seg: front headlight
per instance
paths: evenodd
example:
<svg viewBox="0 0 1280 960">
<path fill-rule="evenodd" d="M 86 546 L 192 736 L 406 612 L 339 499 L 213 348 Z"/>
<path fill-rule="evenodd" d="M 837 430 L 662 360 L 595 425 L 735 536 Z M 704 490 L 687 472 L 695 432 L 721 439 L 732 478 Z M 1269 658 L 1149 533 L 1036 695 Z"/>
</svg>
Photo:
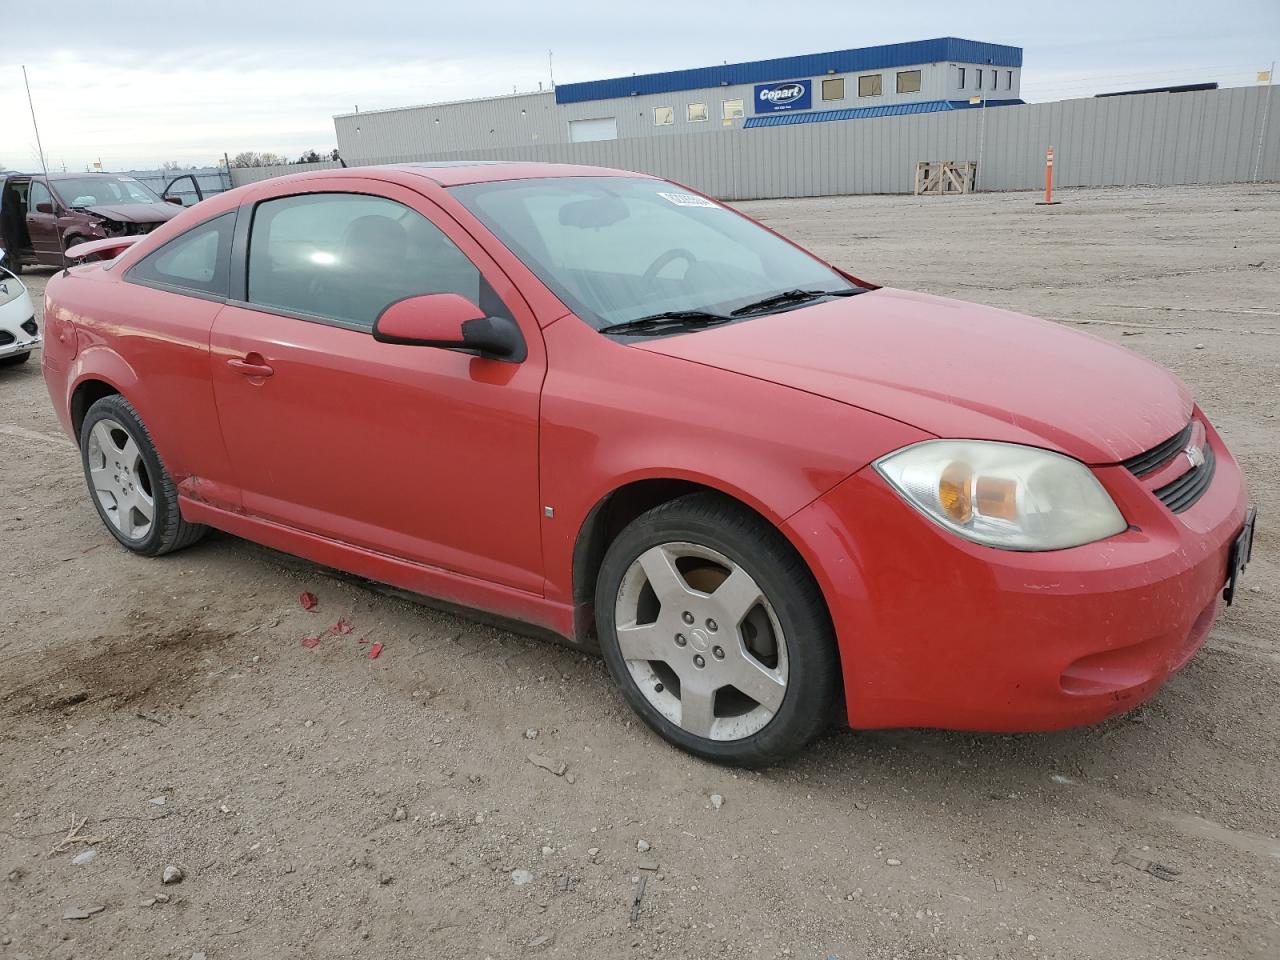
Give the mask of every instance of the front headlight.
<svg viewBox="0 0 1280 960">
<path fill-rule="evenodd" d="M 0 306 L 4 305 L 18 298 L 24 291 L 24 286 L 17 278 L 0 271 Z"/>
<path fill-rule="evenodd" d="M 1062 549 L 1092 542 L 1126 530 L 1127 524 L 1103 486 L 1083 463 L 1063 455 L 1028 446 L 988 441 L 935 440 L 922 442 L 883 457 L 874 467 L 905 499 L 931 519 L 960 536 L 979 543 L 1008 550 L 1035 551 Z"/>
</svg>

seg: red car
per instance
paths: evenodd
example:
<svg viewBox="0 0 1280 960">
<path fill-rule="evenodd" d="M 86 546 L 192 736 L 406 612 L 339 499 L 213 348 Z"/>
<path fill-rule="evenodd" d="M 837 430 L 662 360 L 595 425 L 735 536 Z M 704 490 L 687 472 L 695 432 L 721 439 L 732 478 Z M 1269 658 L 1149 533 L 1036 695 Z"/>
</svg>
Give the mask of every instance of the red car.
<svg viewBox="0 0 1280 960">
<path fill-rule="evenodd" d="M 83 245 L 115 259 L 80 265 L 49 280 L 43 367 L 54 408 L 80 449 L 93 505 L 124 547 L 152 557 L 192 544 L 210 527 L 443 600 L 542 626 L 585 648 L 598 646 L 628 702 L 659 735 L 707 759 L 766 764 L 796 751 L 821 729 L 839 703 L 852 727 L 933 726 L 988 731 L 1045 730 L 1098 721 L 1145 700 L 1198 649 L 1248 558 L 1253 524 L 1238 466 L 1184 385 L 1166 370 L 1120 348 L 1038 318 L 874 285 L 827 264 L 737 212 L 671 181 L 567 164 L 428 163 L 304 174 L 254 184 L 211 198 L 148 235 Z"/>
</svg>

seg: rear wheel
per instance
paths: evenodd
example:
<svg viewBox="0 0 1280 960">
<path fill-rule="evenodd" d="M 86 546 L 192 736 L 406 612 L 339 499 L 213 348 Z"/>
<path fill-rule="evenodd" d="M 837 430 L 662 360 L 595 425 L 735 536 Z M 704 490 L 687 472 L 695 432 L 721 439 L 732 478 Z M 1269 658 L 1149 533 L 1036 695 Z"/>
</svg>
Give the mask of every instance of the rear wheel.
<svg viewBox="0 0 1280 960">
<path fill-rule="evenodd" d="M 93 504 L 107 528 L 118 541 L 133 552 L 146 556 L 158 556 L 188 546 L 202 537 L 208 529 L 202 525 L 189 523 L 181 517 L 176 484 L 160 461 L 148 431 L 133 406 L 120 395 L 110 395 L 95 402 L 87 413 L 81 428 L 80 441 L 84 470 Z"/>
<path fill-rule="evenodd" d="M 675 745 L 713 761 L 752 766 L 769 765 L 799 750 L 825 726 L 837 691 L 838 665 L 833 632 L 823 599 L 802 559 L 776 529 L 742 506 L 712 494 L 696 494 L 660 505 L 630 523 L 609 548 L 598 577 L 596 597 L 597 626 L 606 663 L 631 705 L 654 730 Z"/>
</svg>

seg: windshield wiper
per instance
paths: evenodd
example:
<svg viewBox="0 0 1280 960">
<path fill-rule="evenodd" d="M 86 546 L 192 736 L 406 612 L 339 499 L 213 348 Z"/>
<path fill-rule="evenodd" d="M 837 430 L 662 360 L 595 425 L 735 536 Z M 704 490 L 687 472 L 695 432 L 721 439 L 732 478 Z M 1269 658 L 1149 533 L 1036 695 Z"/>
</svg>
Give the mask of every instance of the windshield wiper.
<svg viewBox="0 0 1280 960">
<path fill-rule="evenodd" d="M 730 322 L 733 317 L 701 310 L 685 310 L 681 311 L 668 311 L 617 323 L 606 325 L 598 330 L 603 333 L 635 334 L 639 335 L 656 334 L 679 328 L 702 328 Z"/>
<path fill-rule="evenodd" d="M 847 289 L 831 291 L 825 290 L 810 290 L 796 289 L 779 293 L 748 304 L 731 311 L 730 315 L 735 317 L 793 303 L 798 304 L 825 297 L 845 297 L 867 292 L 867 287 L 852 287 Z"/>
</svg>

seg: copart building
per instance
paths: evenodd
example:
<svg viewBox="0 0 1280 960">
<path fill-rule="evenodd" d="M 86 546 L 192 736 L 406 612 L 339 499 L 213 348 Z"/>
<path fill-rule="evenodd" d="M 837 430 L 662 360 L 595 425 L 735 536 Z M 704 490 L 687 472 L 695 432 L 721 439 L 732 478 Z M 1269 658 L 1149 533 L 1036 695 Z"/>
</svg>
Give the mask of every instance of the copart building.
<svg viewBox="0 0 1280 960">
<path fill-rule="evenodd" d="M 558 85 L 553 90 L 339 115 L 334 119 L 341 156 L 353 163 L 385 162 L 472 150 L 654 137 L 767 127 L 836 122 L 1022 103 L 1019 95 L 1022 49 L 1016 47 L 951 37 Z"/>
</svg>

